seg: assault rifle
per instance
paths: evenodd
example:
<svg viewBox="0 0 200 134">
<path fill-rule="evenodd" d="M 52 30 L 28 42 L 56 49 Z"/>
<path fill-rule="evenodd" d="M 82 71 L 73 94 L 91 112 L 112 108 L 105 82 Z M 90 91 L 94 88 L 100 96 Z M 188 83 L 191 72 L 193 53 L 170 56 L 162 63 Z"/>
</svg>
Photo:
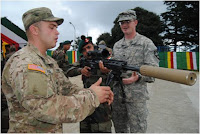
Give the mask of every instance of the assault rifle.
<svg viewBox="0 0 200 134">
<path fill-rule="evenodd" d="M 80 62 L 81 67 L 87 66 L 91 68 L 91 72 L 95 72 L 98 68 L 99 70 L 99 62 L 100 60 L 103 62 L 104 66 L 111 70 L 111 71 L 108 76 L 106 83 L 106 85 L 110 85 L 111 81 L 115 79 L 115 80 L 119 81 L 122 89 L 123 89 L 122 78 L 121 80 L 120 75 L 124 72 L 128 70 L 136 71 L 140 73 L 141 75 L 146 76 L 152 77 L 160 79 L 169 81 L 183 84 L 192 86 L 193 85 L 194 85 L 197 79 L 196 73 L 189 71 L 175 69 L 171 69 L 159 67 L 150 66 L 146 65 L 142 65 L 141 67 L 136 67 L 128 65 L 127 66 L 127 62 L 123 61 L 115 60 L 111 59 L 107 59 L 108 55 L 109 57 L 109 52 L 105 49 L 100 50 L 96 50 L 88 52 L 88 58 L 81 57 Z"/>
</svg>

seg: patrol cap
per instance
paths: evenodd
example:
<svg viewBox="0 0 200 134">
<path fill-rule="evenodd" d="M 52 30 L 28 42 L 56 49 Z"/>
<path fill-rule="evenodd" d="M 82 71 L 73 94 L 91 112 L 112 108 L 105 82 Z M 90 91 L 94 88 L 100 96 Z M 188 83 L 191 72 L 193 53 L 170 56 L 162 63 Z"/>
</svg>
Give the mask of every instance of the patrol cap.
<svg viewBox="0 0 200 134">
<path fill-rule="evenodd" d="M 106 48 L 106 44 L 104 40 L 101 40 L 98 45 L 99 48 L 104 49 Z"/>
<path fill-rule="evenodd" d="M 42 21 L 50 21 L 55 22 L 59 25 L 63 23 L 64 19 L 63 18 L 59 18 L 55 17 L 54 16 L 49 8 L 43 7 L 39 7 L 41 8 L 36 8 L 29 10 L 23 14 L 22 19 L 22 20 L 24 24 L 25 29 L 27 30 L 30 26 L 31 25 L 37 22 Z"/>
<path fill-rule="evenodd" d="M 73 40 L 69 41 L 68 39 L 67 41 L 61 42 L 60 45 L 62 47 L 65 45 L 72 45 L 70 44 L 74 41 Z"/>
<path fill-rule="evenodd" d="M 130 9 L 129 10 L 122 12 L 118 15 L 119 19 L 118 18 L 118 22 L 122 21 L 127 20 L 137 19 L 137 16 L 135 11 Z"/>
<path fill-rule="evenodd" d="M 73 41 L 74 40 L 69 41 L 69 40 L 66 41 L 65 42 L 64 40 L 63 45 L 67 45 L 72 43 Z"/>
<path fill-rule="evenodd" d="M 106 45 L 105 41 L 103 40 L 102 39 L 99 43 L 99 45 Z"/>
</svg>

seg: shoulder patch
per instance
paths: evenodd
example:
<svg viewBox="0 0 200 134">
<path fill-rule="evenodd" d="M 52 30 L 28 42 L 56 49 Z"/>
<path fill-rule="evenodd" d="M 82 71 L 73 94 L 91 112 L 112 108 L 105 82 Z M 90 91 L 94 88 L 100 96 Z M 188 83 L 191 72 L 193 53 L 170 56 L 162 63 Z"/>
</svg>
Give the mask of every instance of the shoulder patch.
<svg viewBox="0 0 200 134">
<path fill-rule="evenodd" d="M 41 66 L 40 66 L 33 64 L 28 64 L 28 69 L 30 70 L 34 70 L 39 71 L 45 73 L 44 67 L 43 69 Z"/>
</svg>

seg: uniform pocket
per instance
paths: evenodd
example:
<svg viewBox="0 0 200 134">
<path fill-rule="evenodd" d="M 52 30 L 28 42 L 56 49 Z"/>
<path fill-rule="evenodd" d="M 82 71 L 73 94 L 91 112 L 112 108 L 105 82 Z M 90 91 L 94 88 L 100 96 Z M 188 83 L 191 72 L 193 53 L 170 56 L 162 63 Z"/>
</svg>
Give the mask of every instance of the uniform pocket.
<svg viewBox="0 0 200 134">
<path fill-rule="evenodd" d="M 29 70 L 27 75 L 28 83 L 28 88 L 26 92 L 27 97 L 28 96 L 32 95 L 34 96 L 43 97 L 47 98 L 53 95 L 53 90 L 49 87 L 48 89 L 48 75 L 44 73 L 38 71 L 30 70 Z"/>
</svg>

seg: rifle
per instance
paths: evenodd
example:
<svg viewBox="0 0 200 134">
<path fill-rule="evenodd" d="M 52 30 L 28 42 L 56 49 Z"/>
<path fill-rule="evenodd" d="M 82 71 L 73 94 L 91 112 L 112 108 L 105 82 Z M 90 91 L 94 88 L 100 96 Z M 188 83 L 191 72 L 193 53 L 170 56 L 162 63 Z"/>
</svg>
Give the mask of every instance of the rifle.
<svg viewBox="0 0 200 134">
<path fill-rule="evenodd" d="M 111 71 L 108 76 L 106 83 L 106 85 L 110 85 L 111 81 L 115 79 L 120 82 L 121 87 L 123 90 L 122 80 L 120 77 L 120 75 L 124 72 L 128 70 L 130 70 L 138 72 L 142 75 L 156 78 L 169 81 L 183 84 L 191 86 L 195 84 L 197 79 L 196 73 L 189 71 L 175 69 L 171 69 L 160 67 L 156 67 L 147 65 L 143 65 L 140 67 L 136 67 L 128 65 L 126 61 L 123 61 L 111 59 L 105 59 L 109 56 L 109 52 L 105 49 L 101 49 L 103 50 L 96 50 L 88 52 L 88 54 L 87 54 L 89 58 L 82 57 L 80 60 L 80 63 L 81 67 L 87 66 L 91 68 L 91 72 L 95 72 L 95 70 L 99 69 L 99 62 L 100 60 L 103 62 L 104 66 L 111 70 Z"/>
</svg>

